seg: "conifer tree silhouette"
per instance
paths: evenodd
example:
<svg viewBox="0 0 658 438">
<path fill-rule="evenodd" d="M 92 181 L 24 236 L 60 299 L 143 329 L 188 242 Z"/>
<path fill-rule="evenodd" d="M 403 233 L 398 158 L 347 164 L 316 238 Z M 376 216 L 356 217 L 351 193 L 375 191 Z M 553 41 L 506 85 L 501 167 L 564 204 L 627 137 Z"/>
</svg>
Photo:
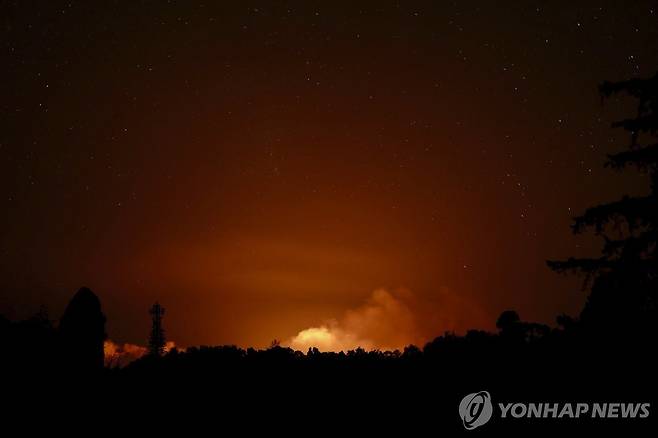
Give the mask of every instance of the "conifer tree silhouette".
<svg viewBox="0 0 658 438">
<path fill-rule="evenodd" d="M 149 341 L 149 354 L 153 356 L 163 356 L 166 341 L 163 327 L 162 326 L 162 318 L 164 315 L 165 310 L 157 301 L 149 311 L 152 316 L 152 326 Z"/>
<path fill-rule="evenodd" d="M 599 87 L 603 99 L 616 94 L 625 93 L 638 100 L 637 116 L 613 123 L 613 127 L 620 127 L 630 134 L 630 149 L 609 156 L 606 166 L 619 170 L 632 166 L 648 175 L 651 183 L 649 193 L 643 196 L 625 196 L 617 201 L 588 208 L 583 215 L 575 218 L 572 227 L 574 233 L 579 234 L 590 228 L 605 240 L 601 256 L 596 258 L 570 258 L 565 261 L 548 261 L 548 266 L 557 271 L 574 271 L 586 274 L 586 284 L 591 286 L 591 293 L 580 316 L 580 325 L 601 336 L 640 340 L 644 336 L 656 337 L 656 295 L 658 291 L 658 262 L 656 254 L 658 223 L 658 74 L 649 79 L 636 79 L 620 82 L 605 82 Z"/>
</svg>

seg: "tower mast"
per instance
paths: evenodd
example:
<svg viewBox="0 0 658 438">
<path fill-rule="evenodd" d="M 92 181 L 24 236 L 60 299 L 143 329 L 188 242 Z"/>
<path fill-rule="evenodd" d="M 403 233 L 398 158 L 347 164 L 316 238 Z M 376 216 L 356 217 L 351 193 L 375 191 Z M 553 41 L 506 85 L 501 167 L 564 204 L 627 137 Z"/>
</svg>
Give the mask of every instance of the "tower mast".
<svg viewBox="0 0 658 438">
<path fill-rule="evenodd" d="M 166 340 L 165 339 L 164 330 L 162 326 L 162 319 L 166 310 L 157 302 L 150 308 L 149 312 L 152 317 L 152 326 L 149 341 L 149 354 L 153 356 L 163 356 L 165 345 Z"/>
</svg>

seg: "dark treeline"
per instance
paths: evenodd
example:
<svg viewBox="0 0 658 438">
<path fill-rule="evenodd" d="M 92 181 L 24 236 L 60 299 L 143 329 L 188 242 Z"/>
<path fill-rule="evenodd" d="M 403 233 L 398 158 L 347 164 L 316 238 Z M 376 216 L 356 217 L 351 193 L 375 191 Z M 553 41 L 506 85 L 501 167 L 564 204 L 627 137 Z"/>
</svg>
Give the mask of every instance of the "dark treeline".
<svg viewBox="0 0 658 438">
<path fill-rule="evenodd" d="M 578 234 L 590 229 L 604 240 L 600 257 L 547 262 L 551 269 L 582 274 L 589 296 L 580 315 L 556 317 L 556 327 L 523 321 L 513 309 L 502 313 L 496 323 L 497 333 L 472 330 L 462 336 L 447 332 L 421 347 L 409 346 L 402 351 L 365 351 L 360 349 L 344 352 L 297 351 L 276 345 L 264 350 L 244 349 L 233 346 L 202 346 L 162 353 L 161 344 L 151 345 L 151 353 L 123 368 L 103 366 L 104 318 L 98 298 L 86 287 L 77 292 L 56 326 L 44 310 L 26 321 L 12 322 L 0 316 L 0 340 L 4 357 L 0 362 L 6 374 L 47 379 L 58 373 L 102 376 L 108 388 L 118 391 L 141 387 L 128 402 L 138 403 L 152 393 L 143 389 L 157 387 L 164 395 L 197 390 L 215 394 L 240 394 L 246 398 L 258 391 L 259 398 L 249 398 L 251 404 L 271 400 L 271 394 L 295 395 L 298 408 L 312 416 L 310 405 L 330 407 L 335 399 L 355 410 L 362 404 L 383 409 L 407 410 L 422 414 L 433 408 L 435 416 L 453 417 L 460 395 L 485 388 L 500 397 L 595 400 L 607 397 L 636 400 L 654 394 L 656 365 L 658 264 L 656 255 L 658 208 L 658 75 L 649 79 L 601 84 L 602 96 L 624 93 L 638 100 L 638 114 L 614 124 L 630 133 L 630 149 L 610 156 L 606 165 L 616 169 L 634 168 L 649 175 L 649 193 L 590 208 L 574 220 L 573 231 Z M 427 397 L 434 398 L 434 404 L 421 404 Z M 165 339 L 158 331 L 155 337 Z M 262 388 L 275 388 L 272 393 Z"/>
</svg>

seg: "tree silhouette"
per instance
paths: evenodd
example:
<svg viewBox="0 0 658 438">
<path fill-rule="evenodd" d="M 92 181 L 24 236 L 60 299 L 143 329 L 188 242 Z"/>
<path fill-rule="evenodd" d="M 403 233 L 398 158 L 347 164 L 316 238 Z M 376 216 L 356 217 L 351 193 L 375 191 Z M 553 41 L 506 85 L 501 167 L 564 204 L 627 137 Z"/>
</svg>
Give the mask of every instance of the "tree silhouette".
<svg viewBox="0 0 658 438">
<path fill-rule="evenodd" d="M 496 327 L 503 332 L 508 330 L 520 322 L 520 318 L 517 312 L 513 310 L 507 310 L 502 312 L 496 322 Z"/>
<path fill-rule="evenodd" d="M 580 316 L 580 323 L 582 327 L 609 340 L 611 335 L 639 340 L 639 336 L 654 336 L 656 332 L 656 301 L 658 264 L 656 257 L 658 209 L 658 111 L 658 74 L 651 79 L 636 79 L 620 82 L 605 82 L 599 87 L 603 99 L 616 94 L 625 93 L 638 100 L 637 116 L 613 123 L 613 127 L 620 127 L 630 134 L 630 149 L 608 156 L 607 167 L 620 170 L 632 165 L 638 170 L 648 174 L 651 184 L 649 194 L 642 196 L 624 196 L 621 200 L 588 208 L 583 215 L 575 218 L 572 228 L 577 235 L 590 228 L 605 240 L 601 256 L 597 258 L 570 258 L 565 261 L 549 261 L 548 266 L 557 271 L 574 271 L 585 274 L 587 283 L 591 288 L 591 293 Z"/>
<path fill-rule="evenodd" d="M 100 300 L 90 289 L 83 286 L 73 297 L 66 308 L 59 324 L 59 334 L 62 348 L 63 360 L 69 367 L 81 370 L 89 370 L 102 369 L 104 364 L 104 342 L 106 338 L 105 327 L 106 318 L 102 312 Z M 42 311 L 39 318 L 44 318 Z"/>
<path fill-rule="evenodd" d="M 163 327 L 162 326 L 162 318 L 164 315 L 165 310 L 157 301 L 149 311 L 152 316 L 152 326 L 149 338 L 149 354 L 152 356 L 161 356 L 164 352 L 166 341 Z"/>
</svg>

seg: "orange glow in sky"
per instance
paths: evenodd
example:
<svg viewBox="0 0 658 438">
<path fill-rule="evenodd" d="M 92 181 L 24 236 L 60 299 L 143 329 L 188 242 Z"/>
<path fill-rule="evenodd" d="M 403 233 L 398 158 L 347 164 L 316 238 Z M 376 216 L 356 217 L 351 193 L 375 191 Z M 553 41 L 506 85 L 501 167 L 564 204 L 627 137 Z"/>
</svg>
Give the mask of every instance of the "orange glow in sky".
<svg viewBox="0 0 658 438">
<path fill-rule="evenodd" d="M 514 307 L 523 319 L 551 323 L 555 315 L 580 310 L 585 298 L 577 278 L 558 276 L 545 267 L 545 260 L 593 253 L 599 242 L 569 235 L 570 218 L 587 206 L 645 186 L 601 167 L 606 154 L 628 141 L 607 128 L 612 116 L 601 111 L 596 86 L 601 80 L 625 78 L 640 72 L 625 62 L 631 52 L 640 60 L 655 58 L 654 44 L 635 45 L 632 31 L 607 39 L 634 6 L 621 5 L 592 24 L 601 30 L 583 53 L 574 26 L 556 6 L 539 14 L 520 1 L 506 6 L 485 2 L 471 15 L 459 13 L 455 2 L 429 2 L 415 15 L 376 1 L 366 12 L 328 2 L 320 10 L 304 1 L 290 11 L 275 2 L 256 11 L 239 3 L 213 2 L 201 8 L 182 2 L 143 11 L 137 2 L 122 16 L 80 5 L 64 14 L 43 10 L 55 39 L 46 45 L 20 32 L 31 30 L 35 14 L 20 2 L 12 10 L 12 58 L 1 63 L 12 86 L 3 98 L 1 197 L 0 274 L 0 312 L 19 318 L 46 304 L 55 318 L 78 287 L 88 285 L 101 298 L 113 342 L 145 345 L 149 330 L 148 308 L 156 300 L 168 308 L 164 320 L 167 338 L 182 346 L 228 344 L 265 347 L 274 339 L 304 349 L 314 342 L 331 349 L 354 347 L 400 348 L 411 341 L 420 345 L 447 330 L 492 329 L 499 312 Z M 632 23 L 627 28 L 655 29 L 655 25 Z M 628 49 L 646 47 L 645 57 Z M 546 22 L 552 31 L 547 45 Z"/>
</svg>

